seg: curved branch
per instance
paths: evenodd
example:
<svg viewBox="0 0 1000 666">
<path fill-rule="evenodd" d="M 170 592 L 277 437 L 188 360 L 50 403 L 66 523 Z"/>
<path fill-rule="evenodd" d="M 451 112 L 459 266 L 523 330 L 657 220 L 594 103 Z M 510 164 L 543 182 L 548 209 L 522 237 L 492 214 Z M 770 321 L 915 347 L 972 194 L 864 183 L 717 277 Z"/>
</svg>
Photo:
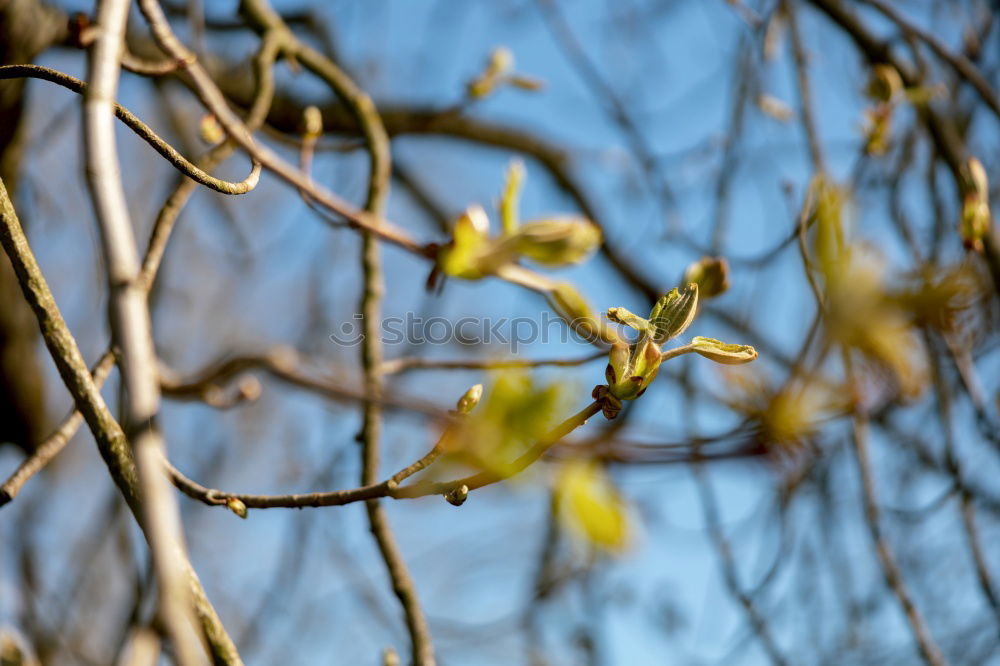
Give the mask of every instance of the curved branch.
<svg viewBox="0 0 1000 666">
<path fill-rule="evenodd" d="M 251 171 L 243 181 L 231 182 L 215 178 L 193 164 L 160 137 L 148 126 L 124 107 L 115 102 L 114 107 L 115 115 L 128 127 L 152 147 L 182 174 L 213 190 L 224 194 L 237 195 L 246 193 L 254 189 L 259 181 L 262 165 L 254 161 Z M 81 95 L 85 94 L 88 87 L 87 83 L 69 75 L 46 67 L 35 65 L 0 65 L 0 79 L 33 78 L 49 81 Z"/>
<path fill-rule="evenodd" d="M 91 431 L 112 478 L 137 520 L 144 529 L 136 471 L 129 444 L 121 427 L 111 414 L 93 379 L 76 343 L 65 322 L 43 275 L 33 255 L 2 181 L 0 179 L 0 242 L 10 259 L 25 297 L 36 316 L 47 348 L 66 387 Z M 195 611 L 221 663 L 237 665 L 242 663 L 215 610 L 209 601 L 189 564 L 185 562 L 190 592 L 194 598 Z"/>
<path fill-rule="evenodd" d="M 294 508 L 340 506 L 360 501 L 382 498 L 409 499 L 438 495 L 446 495 L 464 486 L 471 491 L 506 480 L 521 472 L 539 459 L 555 444 L 600 411 L 600 404 L 595 401 L 549 432 L 532 447 L 506 467 L 506 473 L 482 472 L 445 482 L 423 481 L 399 487 L 398 482 L 414 473 L 414 467 L 435 457 L 434 452 L 440 445 L 440 440 L 431 451 L 420 460 L 381 482 L 368 484 L 356 488 L 338 491 L 277 495 L 259 495 L 235 493 L 206 487 L 188 478 L 171 466 L 169 468 L 176 486 L 188 496 L 209 505 L 221 505 L 232 499 L 240 500 L 247 508 Z"/>
</svg>

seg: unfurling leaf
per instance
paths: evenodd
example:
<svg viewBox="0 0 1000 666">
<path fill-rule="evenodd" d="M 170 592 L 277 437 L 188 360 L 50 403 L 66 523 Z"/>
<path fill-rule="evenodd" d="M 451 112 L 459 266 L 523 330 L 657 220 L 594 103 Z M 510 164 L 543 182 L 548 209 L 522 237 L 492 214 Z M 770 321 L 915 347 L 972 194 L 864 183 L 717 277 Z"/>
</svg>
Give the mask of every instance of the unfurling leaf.
<svg viewBox="0 0 1000 666">
<path fill-rule="evenodd" d="M 448 275 L 468 279 L 478 279 L 490 274 L 499 266 L 512 260 L 515 256 L 511 244 L 499 243 L 489 237 L 489 220 L 484 210 L 479 206 L 471 206 L 456 220 L 453 231 L 453 241 L 441 248 L 438 260 L 441 270 Z"/>
<path fill-rule="evenodd" d="M 449 455 L 455 461 L 504 476 L 510 475 L 512 462 L 544 437 L 568 404 L 570 389 L 562 383 L 540 385 L 532 381 L 530 374 L 522 370 L 499 372 L 493 385 L 474 411 L 454 425 L 449 441 Z"/>
<path fill-rule="evenodd" d="M 525 169 L 523 163 L 517 159 L 510 163 L 500 204 L 500 210 L 502 230 L 505 235 L 513 234 L 519 226 L 519 216 L 518 209 L 521 190 L 525 174 Z"/>
<path fill-rule="evenodd" d="M 697 309 L 699 289 L 697 284 L 692 282 L 685 287 L 683 292 L 675 288 L 659 300 L 651 311 L 649 319 L 653 329 L 653 339 L 657 344 L 661 344 L 683 333 L 694 319 Z"/>
<path fill-rule="evenodd" d="M 984 249 L 983 240 L 990 230 L 991 224 L 991 213 L 989 205 L 989 191 L 987 175 L 980 161 L 974 157 L 970 157 L 966 163 L 963 175 L 965 181 L 962 213 L 959 229 L 965 248 L 981 253 Z"/>
<path fill-rule="evenodd" d="M 698 284 L 698 297 L 704 299 L 711 299 L 727 291 L 729 287 L 729 264 L 723 257 L 710 257 L 706 256 L 689 265 L 685 272 L 683 280 L 683 284 L 694 283 Z"/>
<path fill-rule="evenodd" d="M 567 216 L 530 221 L 519 228 L 514 236 L 516 251 L 520 254 L 537 262 L 552 267 L 578 263 L 586 258 L 599 247 L 602 237 L 600 229 L 590 221 L 583 218 Z"/>
<path fill-rule="evenodd" d="M 846 254 L 846 244 L 844 239 L 843 212 L 846 196 L 842 190 L 823 176 L 817 176 L 809 186 L 814 195 L 813 209 L 811 215 L 815 223 L 815 236 L 814 247 L 819 266 L 824 275 L 828 275 L 838 270 Z"/>
<path fill-rule="evenodd" d="M 576 216 L 555 217 L 531 221 L 520 226 L 517 212 L 518 196 L 523 176 L 523 167 L 515 161 L 509 169 L 500 207 L 502 222 L 502 234 L 490 235 L 490 220 L 480 205 L 471 206 L 455 221 L 452 239 L 438 250 L 436 271 L 459 278 L 475 280 L 498 273 L 500 269 L 525 257 L 551 267 L 555 267 L 581 262 L 600 245 L 602 238 L 600 229 L 590 221 Z"/>
<path fill-rule="evenodd" d="M 729 365 L 738 365 L 751 362 L 757 358 L 757 352 L 751 345 L 728 344 L 715 339 L 699 336 L 693 338 L 691 345 L 695 352 L 704 357 L 719 363 Z"/>
<path fill-rule="evenodd" d="M 612 307 L 607 310 L 606 316 L 610 321 L 627 326 L 641 333 L 652 333 L 651 323 L 647 320 L 634 314 L 623 307 Z"/>
<path fill-rule="evenodd" d="M 556 497 L 560 517 L 571 529 L 590 544 L 612 552 L 620 552 L 627 546 L 630 532 L 626 504 L 601 468 L 593 463 L 578 461 L 569 461 L 561 467 L 556 480 Z"/>
</svg>

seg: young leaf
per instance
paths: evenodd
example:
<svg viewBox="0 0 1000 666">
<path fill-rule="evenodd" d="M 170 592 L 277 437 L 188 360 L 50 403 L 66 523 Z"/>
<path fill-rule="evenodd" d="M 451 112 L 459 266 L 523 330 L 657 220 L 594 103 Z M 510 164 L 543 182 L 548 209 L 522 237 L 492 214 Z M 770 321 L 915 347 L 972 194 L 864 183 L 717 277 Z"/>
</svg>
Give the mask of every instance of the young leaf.
<svg viewBox="0 0 1000 666">
<path fill-rule="evenodd" d="M 687 285 L 682 292 L 675 288 L 659 300 L 651 311 L 649 319 L 654 331 L 653 339 L 657 344 L 661 344 L 683 333 L 694 319 L 697 309 L 699 289 L 697 283 L 692 282 Z"/>
<path fill-rule="evenodd" d="M 578 263 L 588 257 L 601 244 L 602 236 L 599 227 L 584 218 L 569 216 L 561 216 L 527 222 L 515 234 L 517 252 L 539 263 L 553 267 Z"/>
<path fill-rule="evenodd" d="M 518 210 L 520 194 L 525 174 L 524 164 L 519 160 L 514 160 L 509 165 L 503 193 L 500 204 L 500 210 L 502 230 L 504 235 L 511 235 L 516 231 L 519 225 L 519 217 Z"/>
<path fill-rule="evenodd" d="M 699 336 L 693 338 L 691 345 L 695 352 L 702 356 L 719 363 L 729 365 L 738 365 L 751 362 L 758 356 L 756 351 L 751 345 L 728 344 L 715 339 Z"/>
<path fill-rule="evenodd" d="M 627 326 L 641 333 L 652 333 L 651 323 L 647 320 L 634 314 L 626 309 L 621 307 L 613 307 L 608 309 L 606 316 L 610 321 Z"/>
</svg>

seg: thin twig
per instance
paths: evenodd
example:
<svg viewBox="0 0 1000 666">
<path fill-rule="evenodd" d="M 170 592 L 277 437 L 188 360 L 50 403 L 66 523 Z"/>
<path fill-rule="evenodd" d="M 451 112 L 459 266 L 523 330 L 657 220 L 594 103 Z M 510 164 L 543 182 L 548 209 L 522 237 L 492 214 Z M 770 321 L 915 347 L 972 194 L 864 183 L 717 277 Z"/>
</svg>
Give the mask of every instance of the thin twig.
<svg viewBox="0 0 1000 666">
<path fill-rule="evenodd" d="M 369 97 L 347 74 L 319 52 L 296 39 L 265 0 L 248 1 L 241 5 L 248 17 L 272 31 L 282 30 L 285 37 L 283 46 L 292 56 L 326 83 L 345 104 L 360 126 L 370 158 L 368 190 L 364 210 L 372 216 L 373 225 L 378 229 L 385 212 L 391 173 L 389 140 L 376 108 Z M 365 503 L 371 530 L 386 566 L 396 595 L 402 605 L 411 642 L 413 666 L 432 666 L 436 663 L 429 628 L 413 582 L 392 532 L 384 509 L 374 497 Z M 361 261 L 364 282 L 359 305 L 365 334 L 360 351 L 366 394 L 378 399 L 382 396 L 383 382 L 381 373 L 382 349 L 380 334 L 381 306 L 384 283 L 378 239 L 373 231 L 363 230 L 362 235 Z M 378 476 L 380 453 L 381 409 L 377 401 L 364 403 L 359 437 L 362 447 L 361 485 L 373 484 Z M 143 6 L 154 4 L 153 0 L 142 0 Z M 301 172 L 308 173 L 307 162 Z M 148 19 L 152 13 L 144 9 Z"/>
<path fill-rule="evenodd" d="M 159 389 L 151 323 L 146 295 L 137 281 L 140 265 L 120 171 L 115 138 L 114 111 L 129 4 L 128 0 L 102 0 L 97 7 L 97 36 L 88 51 L 88 76 L 90 84 L 84 92 L 83 115 L 87 180 L 99 228 L 108 281 L 110 318 L 113 337 L 121 350 L 120 366 L 123 385 L 128 398 L 124 417 L 135 461 L 142 501 L 142 518 L 158 583 L 159 614 L 170 638 L 177 661 L 183 666 L 199 663 L 199 645 L 191 640 L 189 628 L 194 624 L 192 605 L 185 582 L 186 555 L 178 503 L 162 467 L 164 442 L 155 422 L 159 409 Z"/>
<path fill-rule="evenodd" d="M 1000 119 L 1000 100 L 988 81 L 970 60 L 960 53 L 952 51 L 931 33 L 922 29 L 907 19 L 893 7 L 882 0 L 862 0 L 860 1 L 875 8 L 887 18 L 897 24 L 904 33 L 916 37 L 927 44 L 934 53 L 951 67 L 959 76 L 967 81 L 976 91 L 987 107 Z"/>
<path fill-rule="evenodd" d="M 797 15 L 797 0 L 783 0 L 782 6 L 788 18 L 789 32 L 799 96 L 802 125 L 807 141 L 814 174 L 826 173 L 825 162 L 814 115 L 811 91 L 808 74 L 808 59 L 801 37 Z"/>
<path fill-rule="evenodd" d="M 84 420 L 79 410 L 74 409 L 48 438 L 39 444 L 33 454 L 26 459 L 22 463 L 0 488 L 0 506 L 12 501 L 26 482 L 48 464 L 66 445 L 75 434 Z M 114 354 L 107 350 L 91 370 L 95 385 L 100 388 L 114 365 Z"/>
<path fill-rule="evenodd" d="M 198 182 L 189 178 L 183 178 L 161 208 L 153 227 L 138 279 L 140 287 L 147 293 L 151 290 L 174 224 L 183 206 L 197 187 Z M 81 416 L 78 410 L 74 410 L 57 430 L 44 442 L 39 445 L 35 453 L 23 462 L 0 490 L 0 506 L 12 500 L 27 481 L 58 455 L 75 433 L 81 422 Z M 265 35 L 255 61 L 258 73 L 258 93 L 247 119 L 248 126 L 255 127 L 262 123 L 273 96 L 274 89 L 272 68 L 277 52 L 275 40 Z M 199 162 L 199 167 L 206 170 L 214 168 L 234 151 L 235 143 L 228 141 L 209 151 Z M 97 387 L 101 387 L 107 373 L 98 371 L 106 364 L 112 364 L 113 354 L 109 346 L 92 373 Z"/>
<path fill-rule="evenodd" d="M 944 437 L 945 466 L 954 479 L 954 487 L 959 490 L 960 510 L 963 527 L 980 590 L 998 622 L 998 631 L 1000 631 L 1000 603 L 990 570 L 983 552 L 979 531 L 976 523 L 974 498 L 963 480 L 963 471 L 956 447 L 950 391 L 946 385 L 939 357 L 934 355 L 935 347 L 929 334 L 925 334 L 924 339 L 928 349 L 931 363 L 932 376 Z"/>
<path fill-rule="evenodd" d="M 716 550 L 726 586 L 730 593 L 741 605 L 753 631 L 773 664 L 784 666 L 790 663 L 778 647 L 772 636 L 766 615 L 758 608 L 751 595 L 742 588 L 739 578 L 730 543 L 722 529 L 715 496 L 701 462 L 695 462 L 692 467 L 698 490 L 703 513 L 709 533 Z"/>
<path fill-rule="evenodd" d="M 852 438 L 860 480 L 866 521 L 886 583 L 898 601 L 905 615 L 922 658 L 931 666 L 944 666 L 946 662 L 930 633 L 923 617 L 916 607 L 891 549 L 882 532 L 874 478 L 868 446 L 869 419 L 859 406 L 855 406 L 852 422 Z M 849 384 L 854 390 L 857 386 L 849 351 L 845 349 L 842 354 Z"/>
<path fill-rule="evenodd" d="M 136 116 L 119 104 L 113 103 L 113 112 L 124 124 L 152 147 L 180 172 L 209 188 L 224 194 L 238 195 L 251 191 L 258 184 L 261 168 L 260 164 L 254 163 L 248 176 L 241 182 L 231 182 L 215 178 L 193 164 L 160 137 Z M 0 79 L 35 78 L 52 82 L 81 95 L 87 95 L 88 84 L 71 76 L 46 67 L 35 65 L 0 65 Z"/>
<path fill-rule="evenodd" d="M 404 357 L 383 361 L 381 370 L 383 375 L 404 373 L 411 370 L 425 370 L 484 369 L 488 370 L 514 368 L 530 368 L 550 366 L 559 367 L 575 367 L 607 356 L 606 350 L 600 350 L 582 357 L 563 359 L 495 359 L 439 360 L 416 357 Z"/>
<path fill-rule="evenodd" d="M 164 395 L 174 399 L 191 399 L 200 400 L 206 391 L 211 391 L 220 384 L 249 369 L 260 369 L 283 382 L 331 399 L 359 403 L 376 403 L 383 407 L 415 412 L 443 422 L 451 420 L 447 414 L 437 405 L 429 401 L 391 396 L 372 396 L 361 390 L 350 388 L 351 382 L 346 382 L 335 377 L 317 377 L 305 370 L 307 366 L 319 366 L 318 362 L 302 362 L 298 360 L 298 354 L 290 347 L 278 347 L 267 354 L 236 356 L 209 365 L 185 378 L 178 377 L 176 372 L 161 363 L 160 370 L 161 387 Z"/>
<path fill-rule="evenodd" d="M 0 180 L 0 240 L 12 264 L 25 297 L 36 316 L 45 343 L 61 377 L 93 435 L 111 476 L 140 525 L 144 529 L 136 470 L 129 445 L 123 430 L 111 414 L 56 304 L 46 281 L 31 251 L 4 185 Z M 242 666 L 240 658 L 192 569 L 187 565 L 186 583 L 193 597 L 196 612 L 218 662 L 230 666 Z"/>
<path fill-rule="evenodd" d="M 411 499 L 436 495 L 446 495 L 464 486 L 471 491 L 510 479 L 526 469 L 544 455 L 557 443 L 600 411 L 600 403 L 594 402 L 572 416 L 537 441 L 534 445 L 504 468 L 504 472 L 486 471 L 447 481 L 420 481 L 407 485 L 398 486 L 392 480 L 400 475 L 405 479 L 415 472 L 410 471 L 420 460 L 381 482 L 368 484 L 355 488 L 337 491 L 275 495 L 263 495 L 236 493 L 219 489 L 209 488 L 185 476 L 168 462 L 167 464 L 176 486 L 191 498 L 212 506 L 225 504 L 229 499 L 238 499 L 248 508 L 295 508 L 339 506 L 377 498 Z M 438 456 L 432 448 L 421 460 Z M 440 439 L 435 448 L 442 444 Z"/>
<path fill-rule="evenodd" d="M 173 32 L 159 4 L 153 0 L 140 0 L 139 6 L 150 27 L 156 42 L 168 55 L 186 61 L 185 70 L 202 102 L 214 115 L 227 134 L 257 161 L 290 184 L 305 191 L 320 204 L 346 219 L 351 226 L 371 232 L 383 240 L 425 257 L 436 257 L 436 250 L 418 242 L 402 229 L 380 220 L 369 212 L 359 210 L 325 188 L 314 182 L 305 174 L 265 146 L 254 141 L 250 131 L 237 115 L 230 109 L 218 87 L 204 68 L 183 45 Z"/>
</svg>

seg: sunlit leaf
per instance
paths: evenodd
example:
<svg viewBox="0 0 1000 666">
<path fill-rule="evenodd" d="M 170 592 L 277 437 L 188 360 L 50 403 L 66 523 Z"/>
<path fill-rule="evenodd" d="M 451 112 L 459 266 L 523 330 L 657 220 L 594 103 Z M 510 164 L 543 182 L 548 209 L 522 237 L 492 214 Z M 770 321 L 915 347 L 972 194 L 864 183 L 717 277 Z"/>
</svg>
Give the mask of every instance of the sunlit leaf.
<svg viewBox="0 0 1000 666">
<path fill-rule="evenodd" d="M 607 310 L 606 316 L 611 321 L 629 327 L 638 332 L 652 334 L 653 330 L 650 321 L 637 315 L 622 307 L 612 307 Z"/>
<path fill-rule="evenodd" d="M 518 213 L 520 194 L 525 174 L 524 164 L 518 160 L 514 160 L 509 165 L 503 192 L 500 203 L 500 210 L 502 230 L 504 234 L 513 234 L 519 226 L 519 213 Z"/>
<path fill-rule="evenodd" d="M 516 232 L 516 249 L 518 253 L 539 263 L 553 267 L 578 263 L 584 260 L 599 247 L 602 237 L 600 229 L 587 219 L 573 216 L 561 216 L 525 222 Z"/>
<path fill-rule="evenodd" d="M 653 339 L 657 344 L 661 344 L 683 333 L 693 321 L 697 311 L 699 288 L 697 284 L 692 282 L 687 284 L 682 290 L 675 288 L 661 298 L 655 305 L 650 314 L 649 320 L 654 332 Z"/>
<path fill-rule="evenodd" d="M 969 157 L 963 172 L 964 184 L 963 204 L 959 228 L 965 247 L 980 253 L 984 251 L 983 240 L 990 230 L 992 222 L 989 204 L 989 187 L 986 173 L 980 161 L 974 157 Z"/>
<path fill-rule="evenodd" d="M 691 344 L 695 352 L 718 363 L 729 365 L 739 365 L 751 362 L 758 356 L 756 351 L 751 345 L 729 344 L 715 339 L 699 336 L 692 338 Z"/>
<path fill-rule="evenodd" d="M 529 373 L 522 370 L 512 370 L 499 373 L 477 408 L 457 425 L 449 442 L 452 456 L 461 462 L 506 476 L 513 461 L 541 439 L 564 414 L 570 402 L 572 389 L 559 382 L 545 385 L 534 383 Z"/>
</svg>

